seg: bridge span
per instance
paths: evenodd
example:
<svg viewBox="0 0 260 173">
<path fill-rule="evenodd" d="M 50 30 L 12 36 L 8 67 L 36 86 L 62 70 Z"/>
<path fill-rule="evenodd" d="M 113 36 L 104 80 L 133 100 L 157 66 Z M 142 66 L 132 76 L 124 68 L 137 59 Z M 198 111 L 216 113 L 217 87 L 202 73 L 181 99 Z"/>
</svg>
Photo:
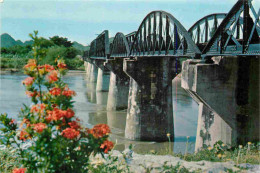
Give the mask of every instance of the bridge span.
<svg viewBox="0 0 260 173">
<path fill-rule="evenodd" d="M 182 87 L 189 92 L 199 105 L 197 134 L 196 141 L 196 150 L 206 145 L 212 145 L 219 140 L 229 144 L 242 144 L 249 141 L 259 141 L 259 68 L 260 46 L 260 23 L 259 18 L 260 10 L 256 11 L 253 6 L 251 0 L 238 0 L 228 13 L 213 13 L 198 20 L 188 30 L 172 15 L 164 11 L 152 11 L 144 18 L 137 30 L 126 35 L 120 32 L 116 34 L 112 42 L 109 41 L 109 34 L 107 30 L 103 32 L 95 39 L 91 43 L 89 51 L 85 53 L 84 61 L 88 80 L 92 82 L 97 82 L 97 92 L 109 91 L 107 110 L 127 109 L 127 115 L 125 137 L 134 140 L 167 141 L 167 133 L 171 134 L 171 140 L 175 139 L 174 134 L 172 96 L 172 79 L 181 73 Z M 110 84 L 104 84 L 104 78 L 110 77 Z"/>
</svg>

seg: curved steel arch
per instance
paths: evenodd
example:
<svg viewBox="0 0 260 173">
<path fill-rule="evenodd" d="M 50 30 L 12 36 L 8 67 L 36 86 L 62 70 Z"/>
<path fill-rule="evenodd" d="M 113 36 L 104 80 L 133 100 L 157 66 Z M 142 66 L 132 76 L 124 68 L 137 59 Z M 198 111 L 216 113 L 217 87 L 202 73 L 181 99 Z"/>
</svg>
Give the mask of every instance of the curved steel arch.
<svg viewBox="0 0 260 173">
<path fill-rule="evenodd" d="M 124 34 L 120 32 L 118 32 L 115 36 L 114 40 L 113 40 L 111 52 L 110 57 L 126 57 L 128 56 L 130 52 L 130 48 L 127 40 Z"/>
<path fill-rule="evenodd" d="M 260 47 L 260 10 L 258 10 L 258 14 L 255 10 L 250 0 L 238 0 L 236 4 L 232 8 L 217 29 L 215 33 L 203 50 L 203 57 L 207 56 L 222 55 L 255 55 L 260 54 L 259 45 Z"/>
<path fill-rule="evenodd" d="M 219 25 L 225 17 L 228 14 L 226 13 L 215 13 L 205 16 L 193 24 L 188 31 L 189 34 L 191 35 L 192 39 L 197 45 L 202 44 L 203 44 L 209 41 L 212 36 L 213 36 Z"/>
<path fill-rule="evenodd" d="M 179 21 L 170 14 L 164 11 L 153 11 L 147 15 L 143 20 L 135 36 L 134 42 L 130 52 L 130 57 L 133 56 L 185 56 L 194 57 L 201 54 L 201 52 L 195 43 L 194 43 L 189 34 Z"/>
</svg>

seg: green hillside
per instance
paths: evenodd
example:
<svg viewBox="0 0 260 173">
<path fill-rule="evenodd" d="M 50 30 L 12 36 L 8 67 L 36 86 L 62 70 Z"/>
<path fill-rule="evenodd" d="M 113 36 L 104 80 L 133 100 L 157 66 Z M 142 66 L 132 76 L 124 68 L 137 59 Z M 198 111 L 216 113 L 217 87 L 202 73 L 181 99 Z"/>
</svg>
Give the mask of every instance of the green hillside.
<svg viewBox="0 0 260 173">
<path fill-rule="evenodd" d="M 12 38 L 9 34 L 5 33 L 0 36 L 1 43 L 1 47 L 11 47 L 17 45 L 19 45 L 21 41 L 19 42 L 18 40 L 18 42 Z"/>
<path fill-rule="evenodd" d="M 84 51 L 88 50 L 88 46 L 85 46 L 75 41 L 73 43 L 73 47 L 82 51 Z"/>
</svg>

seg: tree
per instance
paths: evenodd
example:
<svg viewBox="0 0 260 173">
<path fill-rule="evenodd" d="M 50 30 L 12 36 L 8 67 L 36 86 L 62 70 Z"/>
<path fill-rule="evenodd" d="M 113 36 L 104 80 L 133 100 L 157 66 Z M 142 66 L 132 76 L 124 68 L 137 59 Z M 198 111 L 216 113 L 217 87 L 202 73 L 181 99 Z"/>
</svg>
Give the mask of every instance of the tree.
<svg viewBox="0 0 260 173">
<path fill-rule="evenodd" d="M 70 47 L 71 47 L 73 43 L 66 38 L 61 37 L 57 36 L 52 36 L 54 37 L 50 37 L 50 40 L 55 44 L 59 46 Z"/>
<path fill-rule="evenodd" d="M 47 39 L 42 37 L 40 37 L 39 40 L 39 45 L 43 48 L 48 48 L 55 45 L 53 41 Z"/>
</svg>

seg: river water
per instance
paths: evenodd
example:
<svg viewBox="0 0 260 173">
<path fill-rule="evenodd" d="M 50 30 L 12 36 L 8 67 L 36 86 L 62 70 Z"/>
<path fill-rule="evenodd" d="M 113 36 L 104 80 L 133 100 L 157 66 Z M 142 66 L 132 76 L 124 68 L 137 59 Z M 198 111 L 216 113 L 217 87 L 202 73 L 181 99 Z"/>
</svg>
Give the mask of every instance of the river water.
<svg viewBox="0 0 260 173">
<path fill-rule="evenodd" d="M 169 142 L 163 142 L 159 143 L 153 142 L 148 142 L 132 141 L 124 138 L 124 132 L 126 116 L 126 110 L 120 111 L 106 111 L 106 107 L 108 92 L 95 92 L 95 84 L 89 83 L 85 80 L 85 73 L 69 73 L 64 79 L 71 89 L 76 91 L 77 95 L 74 99 L 75 101 L 74 108 L 77 116 L 82 120 L 83 124 L 89 128 L 98 123 L 105 123 L 109 125 L 112 131 L 110 139 L 116 143 L 115 149 L 122 150 L 127 149 L 131 143 L 134 147 L 134 151 L 142 153 L 147 153 L 153 150 L 157 152 L 165 153 L 168 149 L 173 147 L 175 152 L 184 152 L 186 147 L 187 136 L 189 136 L 188 148 L 188 152 L 194 152 L 195 139 L 197 128 L 198 105 L 189 95 L 186 91 L 181 88 L 180 83 L 180 78 L 176 77 L 173 81 L 173 110 L 175 134 L 175 142 L 169 146 Z M 0 74 L 0 113 L 8 113 L 9 116 L 16 119 L 19 112 L 24 103 L 30 105 L 31 103 L 29 99 L 25 94 L 25 89 L 21 82 L 27 77 L 22 74 Z"/>
</svg>

